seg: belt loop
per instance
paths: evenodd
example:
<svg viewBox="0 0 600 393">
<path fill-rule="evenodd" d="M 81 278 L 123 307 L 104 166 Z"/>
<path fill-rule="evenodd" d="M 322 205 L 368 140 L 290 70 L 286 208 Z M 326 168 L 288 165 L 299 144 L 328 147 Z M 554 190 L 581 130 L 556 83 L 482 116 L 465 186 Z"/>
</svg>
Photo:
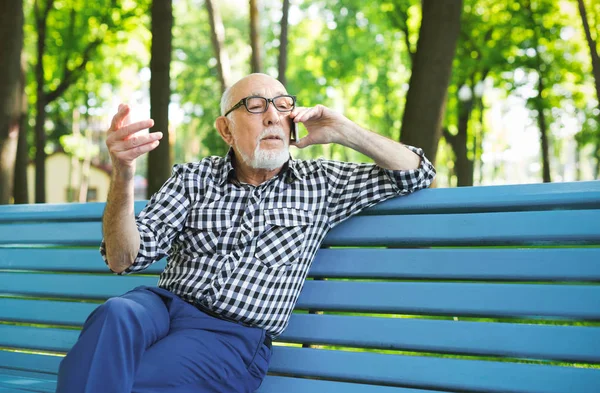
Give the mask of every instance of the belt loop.
<svg viewBox="0 0 600 393">
<path fill-rule="evenodd" d="M 265 337 L 263 343 L 270 349 L 272 349 L 272 340 L 270 336 L 265 332 Z"/>
</svg>

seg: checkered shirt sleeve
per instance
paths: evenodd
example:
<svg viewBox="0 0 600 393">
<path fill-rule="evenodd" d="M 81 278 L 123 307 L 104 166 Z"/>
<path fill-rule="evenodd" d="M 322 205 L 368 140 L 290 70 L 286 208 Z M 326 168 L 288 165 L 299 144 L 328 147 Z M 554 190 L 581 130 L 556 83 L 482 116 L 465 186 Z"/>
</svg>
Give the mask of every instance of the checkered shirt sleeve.
<svg viewBox="0 0 600 393">
<path fill-rule="evenodd" d="M 424 155 L 422 149 L 406 145 L 409 149 L 421 157 L 419 168 L 412 170 L 388 170 L 373 164 L 360 164 L 323 160 L 319 160 L 320 165 L 327 175 L 329 186 L 329 207 L 328 211 L 330 227 L 333 227 L 351 216 L 377 203 L 395 196 L 406 195 L 429 186 L 435 177 L 436 171 L 432 164 Z"/>
<path fill-rule="evenodd" d="M 171 177 L 166 181 L 159 191 L 155 193 L 136 219 L 137 226 L 140 236 L 140 249 L 132 265 L 118 275 L 124 275 L 143 270 L 153 263 L 168 255 L 174 239 L 182 229 L 188 215 L 189 199 L 186 191 L 185 182 L 184 165 L 175 165 Z M 100 248 L 100 252 L 108 266 L 104 238 Z"/>
</svg>

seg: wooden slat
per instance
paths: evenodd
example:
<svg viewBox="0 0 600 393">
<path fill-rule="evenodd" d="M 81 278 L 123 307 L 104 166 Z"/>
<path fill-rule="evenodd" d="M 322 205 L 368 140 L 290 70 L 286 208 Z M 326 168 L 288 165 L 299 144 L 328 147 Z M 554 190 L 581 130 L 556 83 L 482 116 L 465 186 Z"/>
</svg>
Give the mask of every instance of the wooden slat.
<svg viewBox="0 0 600 393">
<path fill-rule="evenodd" d="M 81 249 L 57 248 L 0 248 L 0 269 L 11 270 L 29 270 L 48 271 L 102 273 L 112 274 L 99 253 L 99 247 Z M 155 263 L 144 271 L 145 274 L 159 274 L 164 268 L 167 260 L 163 259 Z"/>
<path fill-rule="evenodd" d="M 22 371 L 31 371 L 53 375 L 57 375 L 59 364 L 63 357 L 61 356 L 46 355 L 0 350 L 0 369 L 6 369 Z"/>
<path fill-rule="evenodd" d="M 42 328 L 30 326 L 24 326 L 0 324 L 0 347 L 58 352 L 67 352 L 75 343 L 80 334 L 80 330 L 53 328 Z"/>
<path fill-rule="evenodd" d="M 427 389 L 435 389 L 456 391 L 501 393 L 512 392 L 535 393 L 597 393 L 600 385 L 600 370 L 542 365 L 429 357 L 378 354 L 374 353 L 349 352 L 303 348 L 275 347 L 273 353 L 270 372 L 292 376 L 297 375 L 310 376 L 318 378 Z"/>
<path fill-rule="evenodd" d="M 325 381 L 314 380 L 276 376 L 267 376 L 256 393 L 304 393 L 308 392 L 315 393 L 436 393 L 436 391 L 416 389 L 409 389 L 392 387 Z M 56 389 L 56 376 L 50 377 L 34 373 L 21 372 L 17 374 L 8 370 L 4 370 L 0 369 L 0 392 L 3 392 L 2 387 L 3 382 L 8 387 L 14 389 L 26 385 L 34 388 L 40 392 L 54 392 Z"/>
<path fill-rule="evenodd" d="M 444 188 L 422 190 L 409 196 L 391 199 L 365 211 L 365 214 L 400 214 L 484 212 L 515 211 L 531 211 L 561 209 L 579 209 L 600 208 L 600 181 L 588 181 L 586 182 L 575 182 L 515 185 Z"/>
<path fill-rule="evenodd" d="M 13 245 L 59 245 L 82 246 L 90 246 L 99 245 L 102 239 L 101 222 L 72 222 L 64 223 L 60 222 L 24 223 L 12 223 L 0 224 L 0 244 Z"/>
<path fill-rule="evenodd" d="M 287 342 L 382 349 L 507 357 L 600 363 L 600 327 L 563 326 L 473 322 L 354 316 L 296 314 L 291 317 L 289 328 L 277 340 Z M 81 303 L 0 298 L 0 320 L 55 325 L 81 326 L 89 314 L 99 305 Z M 17 327 L 5 328 L 5 346 L 20 346 L 6 341 L 20 337 L 34 347 L 45 343 L 33 344 L 26 335 L 37 336 L 37 330 L 19 333 Z"/>
<path fill-rule="evenodd" d="M 303 314 L 294 314 L 286 331 L 279 337 L 280 341 L 340 346 L 425 352 L 506 357 L 600 363 L 600 327 L 565 326 L 478 322 L 397 318 Z"/>
<path fill-rule="evenodd" d="M 600 285 L 572 285 L 449 283 L 314 281 L 306 282 L 297 304 L 300 309 L 381 313 L 441 315 L 528 317 L 534 316 L 557 317 L 590 320 L 600 320 Z M 124 276 L 109 276 L 9 273 L 0 272 L 0 293 L 7 295 L 22 295 L 57 298 L 102 299 L 120 295 L 137 286 L 144 285 L 153 286 L 158 282 L 155 277 Z"/>
<path fill-rule="evenodd" d="M 585 210 L 532 212 L 484 213 L 462 214 L 430 214 L 398 216 L 359 216 L 342 223 L 331 231 L 322 243 L 326 246 L 411 246 L 429 245 L 433 246 L 456 245 L 510 245 L 573 244 L 600 244 L 600 232 L 598 228 L 600 220 L 600 210 Z M 68 223 L 52 222 L 50 223 L 22 223 L 0 224 L 0 244 L 41 244 L 95 246 L 101 244 L 101 224 L 97 222 L 72 222 Z"/>
<path fill-rule="evenodd" d="M 305 309 L 368 312 L 383 312 L 401 314 L 450 315 L 505 317 L 517 316 L 524 317 L 535 316 L 558 317 L 592 320 L 600 320 L 600 286 L 558 285 L 466 283 L 358 282 L 328 281 L 307 281 L 297 303 L 299 307 Z"/>
<path fill-rule="evenodd" d="M 597 393 L 597 388 L 600 384 L 600 370 L 553 366 L 428 357 L 391 355 L 322 350 L 304 348 L 274 347 L 270 373 L 292 376 L 299 375 L 319 378 L 327 380 L 337 380 L 425 389 L 461 391 L 544 393 Z M 34 370 L 56 373 L 61 358 L 39 355 L 15 353 L 0 351 L 0 367 L 8 365 L 11 369 Z"/>
<path fill-rule="evenodd" d="M 318 251 L 308 276 L 319 278 L 329 277 L 399 279 L 451 279 L 474 280 L 535 281 L 600 281 L 600 248 L 530 249 L 458 249 L 449 248 L 445 249 L 322 249 Z M 0 248 L 0 269 L 103 273 L 111 274 L 96 248 L 90 249 L 70 249 Z M 167 262 L 163 259 L 152 265 L 143 272 L 147 274 L 160 274 Z"/>
<path fill-rule="evenodd" d="M 262 384 L 256 393 L 329 393 L 444 393 L 439 391 L 383 386 L 338 382 L 308 379 L 295 378 L 271 375 L 266 377 Z"/>
<path fill-rule="evenodd" d="M 412 246 L 479 245 L 528 245 L 567 244 L 600 244 L 600 210 L 576 210 L 571 211 L 521 212 L 499 213 L 449 214 L 430 214 L 399 216 L 360 216 L 347 220 L 331 230 L 323 242 L 323 246 Z"/>
<path fill-rule="evenodd" d="M 56 390 L 56 376 L 45 374 L 32 372 L 9 370 L 0 368 L 0 388 L 3 387 L 9 391 L 14 393 L 19 392 L 45 392 L 54 393 Z"/>
<path fill-rule="evenodd" d="M 40 324 L 52 325 L 81 326 L 94 309 L 98 307 L 98 303 L 89 303 L 77 302 L 24 299 L 0 298 L 0 321 L 22 322 Z"/>
<path fill-rule="evenodd" d="M 0 272 L 0 280 L 3 284 L 0 288 L 0 294 L 7 295 L 25 295 L 41 297 L 102 300 L 112 297 L 121 295 L 137 286 L 156 286 L 158 281 L 157 277 L 147 277 L 132 275 L 127 276 L 62 274 L 12 273 Z"/>
<path fill-rule="evenodd" d="M 442 213 L 501 211 L 522 211 L 560 209 L 579 209 L 600 208 L 600 181 L 587 181 L 585 182 L 574 182 L 494 186 L 463 187 L 440 189 L 427 189 L 408 196 L 391 199 L 365 211 L 365 214 Z M 41 204 L 0 206 L 0 222 L 61 220 L 84 221 L 100 221 L 105 203 L 72 203 L 70 204 Z M 135 201 L 135 210 L 138 214 L 148 201 Z"/>
<path fill-rule="evenodd" d="M 600 281 L 600 248 L 532 249 L 449 249 L 320 249 L 315 258 L 309 276 L 319 278 L 330 277 L 408 279 L 447 279 L 525 281 Z"/>
</svg>

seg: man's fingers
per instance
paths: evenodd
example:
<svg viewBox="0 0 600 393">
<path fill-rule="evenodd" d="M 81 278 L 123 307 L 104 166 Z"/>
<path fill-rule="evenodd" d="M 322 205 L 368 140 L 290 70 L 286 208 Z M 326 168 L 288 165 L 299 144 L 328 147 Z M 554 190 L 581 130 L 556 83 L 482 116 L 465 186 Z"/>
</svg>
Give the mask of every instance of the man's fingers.
<svg viewBox="0 0 600 393">
<path fill-rule="evenodd" d="M 120 104 L 119 107 L 117 114 L 112 118 L 111 125 L 109 129 L 109 131 L 115 131 L 119 129 L 128 116 L 130 112 L 130 110 L 129 106 L 124 104 Z"/>
<path fill-rule="evenodd" d="M 114 152 L 118 152 L 130 150 L 159 140 L 163 137 L 163 132 L 154 132 L 149 134 L 135 135 L 125 139 L 119 140 L 111 144 L 110 150 Z"/>
<path fill-rule="evenodd" d="M 132 161 L 144 154 L 155 149 L 159 145 L 160 141 L 155 139 L 154 141 L 138 146 L 134 148 L 122 151 L 115 153 L 116 158 L 121 161 Z"/>
<path fill-rule="evenodd" d="M 154 126 L 154 121 L 151 119 L 145 120 L 130 124 L 117 130 L 114 137 L 118 140 L 124 140 L 131 135 L 135 133 L 143 130 L 148 129 Z"/>
</svg>

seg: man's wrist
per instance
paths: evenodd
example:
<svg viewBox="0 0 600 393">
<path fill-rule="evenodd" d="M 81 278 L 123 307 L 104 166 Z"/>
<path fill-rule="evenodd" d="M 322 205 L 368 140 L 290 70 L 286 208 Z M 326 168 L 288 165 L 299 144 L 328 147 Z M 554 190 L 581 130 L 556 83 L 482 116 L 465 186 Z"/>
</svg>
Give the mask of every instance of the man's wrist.
<svg viewBox="0 0 600 393">
<path fill-rule="evenodd" d="M 356 124 L 348 120 L 347 124 L 345 124 L 340 128 L 340 132 L 338 134 L 338 139 L 335 143 L 348 147 L 354 150 L 361 150 L 361 141 L 365 140 L 364 133 L 369 132 Z"/>
</svg>

